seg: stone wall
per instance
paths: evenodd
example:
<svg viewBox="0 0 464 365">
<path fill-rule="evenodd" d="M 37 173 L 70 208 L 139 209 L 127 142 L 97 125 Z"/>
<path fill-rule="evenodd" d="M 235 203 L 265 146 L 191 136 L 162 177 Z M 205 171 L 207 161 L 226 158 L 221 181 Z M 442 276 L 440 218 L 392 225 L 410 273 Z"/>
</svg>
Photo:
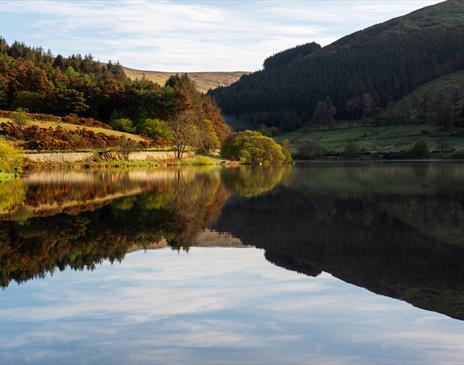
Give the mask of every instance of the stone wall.
<svg viewBox="0 0 464 365">
<path fill-rule="evenodd" d="M 176 159 L 176 151 L 144 151 L 122 152 L 113 151 L 111 152 L 106 152 L 102 154 L 95 152 L 47 152 L 25 153 L 25 158 L 33 163 L 71 163 L 88 161 L 93 159 L 102 157 L 107 160 L 143 161 L 167 162 Z M 195 155 L 195 152 L 191 151 L 184 152 L 183 158 L 191 157 Z"/>
<path fill-rule="evenodd" d="M 72 163 L 86 161 L 91 159 L 95 156 L 93 152 L 45 152 L 41 153 L 25 153 L 25 159 L 31 162 L 42 163 Z"/>
<path fill-rule="evenodd" d="M 128 160 L 143 160 L 156 161 L 160 162 L 172 160 L 176 158 L 176 151 L 137 151 L 135 152 L 130 152 L 128 155 Z M 183 158 L 191 157 L 195 155 L 196 152 L 188 151 L 184 153 Z"/>
</svg>

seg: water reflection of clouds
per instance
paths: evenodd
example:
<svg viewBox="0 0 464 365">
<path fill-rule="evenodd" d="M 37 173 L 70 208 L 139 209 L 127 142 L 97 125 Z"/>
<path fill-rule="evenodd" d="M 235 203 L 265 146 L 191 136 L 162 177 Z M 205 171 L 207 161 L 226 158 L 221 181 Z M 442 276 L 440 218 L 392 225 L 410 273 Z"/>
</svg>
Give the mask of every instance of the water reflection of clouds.
<svg viewBox="0 0 464 365">
<path fill-rule="evenodd" d="M 210 249 L 194 248 L 187 254 L 165 250 L 130 254 L 122 264 L 110 265 L 106 263 L 92 272 L 65 271 L 43 280 L 34 280 L 18 287 L 9 287 L 0 294 L 0 363 L 29 361 L 33 363 L 74 362 L 205 363 L 234 363 L 247 361 L 253 363 L 290 363 L 313 362 L 345 363 L 440 362 L 445 363 L 464 358 L 464 327 L 461 322 L 415 308 L 406 303 L 372 294 L 365 290 L 342 282 L 325 273 L 313 278 L 280 269 L 265 261 L 262 251 L 253 249 Z"/>
</svg>

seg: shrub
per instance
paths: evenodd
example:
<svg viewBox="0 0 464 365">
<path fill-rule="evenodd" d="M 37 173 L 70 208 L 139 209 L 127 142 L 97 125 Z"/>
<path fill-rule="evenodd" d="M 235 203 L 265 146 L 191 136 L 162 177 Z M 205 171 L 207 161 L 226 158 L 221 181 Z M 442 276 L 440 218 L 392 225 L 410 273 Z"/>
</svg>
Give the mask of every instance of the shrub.
<svg viewBox="0 0 464 365">
<path fill-rule="evenodd" d="M 459 150 L 455 151 L 452 155 L 451 158 L 456 159 L 464 159 L 464 150 Z"/>
<path fill-rule="evenodd" d="M 454 152 L 455 150 L 454 146 L 450 140 L 449 141 L 448 137 L 441 137 L 443 138 L 439 138 L 437 142 L 437 146 L 440 152 L 446 152 L 444 153 L 450 152 Z"/>
<path fill-rule="evenodd" d="M 20 127 L 24 126 L 30 119 L 26 109 L 22 108 L 18 108 L 13 115 L 13 121 Z"/>
<path fill-rule="evenodd" d="M 265 136 L 272 137 L 273 137 L 277 136 L 280 132 L 278 128 L 276 127 L 268 127 L 268 126 L 264 124 L 260 124 L 258 127 L 258 131 Z"/>
<path fill-rule="evenodd" d="M 204 120 L 200 130 L 201 143 L 201 147 L 204 152 L 209 152 L 214 151 L 219 148 L 221 144 L 214 127 L 213 123 L 209 120 Z"/>
<path fill-rule="evenodd" d="M 128 118 L 121 118 L 117 119 L 113 119 L 110 123 L 113 129 L 124 132 L 130 133 L 134 133 L 135 131 L 134 125 L 133 125 L 132 121 Z"/>
<path fill-rule="evenodd" d="M 291 162 L 292 161 L 292 157 L 293 147 L 288 139 L 286 139 L 281 143 L 283 153 L 287 162 Z"/>
<path fill-rule="evenodd" d="M 74 147 L 79 147 L 81 145 L 82 141 L 82 136 L 81 136 L 77 134 L 70 134 L 69 136 L 69 140 Z"/>
<path fill-rule="evenodd" d="M 102 148 L 115 147 L 122 148 L 127 145 L 132 145 L 131 149 L 143 148 L 148 146 L 148 141 L 135 141 L 124 136 L 115 136 L 102 133 L 83 128 L 70 131 L 59 126 L 55 128 L 41 128 L 35 125 L 25 127 L 21 129 L 12 122 L 2 124 L 0 134 L 17 139 L 20 138 L 26 140 L 22 147 L 25 149 L 36 150 L 71 150 L 77 148 Z"/>
<path fill-rule="evenodd" d="M 244 163 L 255 164 L 263 163 L 268 164 L 291 162 L 287 158 L 281 146 L 272 138 L 264 136 L 258 132 L 246 130 L 242 132 L 231 135 L 224 142 L 221 151 L 222 156 L 226 158 L 240 161 Z"/>
<path fill-rule="evenodd" d="M 165 121 L 158 119 L 146 119 L 138 125 L 137 129 L 140 134 L 148 137 L 153 139 L 157 139 L 168 140 L 172 138 L 172 131 Z"/>
<path fill-rule="evenodd" d="M 407 150 L 406 157 L 409 158 L 429 158 L 430 156 L 430 152 L 428 148 L 427 143 L 424 141 L 418 141 L 408 152 Z"/>
<path fill-rule="evenodd" d="M 86 118 L 80 117 L 75 114 L 70 114 L 60 119 L 62 120 L 61 121 L 66 123 L 83 126 L 91 127 L 95 127 L 107 129 L 111 129 L 113 128 L 109 125 L 93 118 Z M 35 114 L 31 116 L 36 119 L 37 119 Z"/>
<path fill-rule="evenodd" d="M 345 157 L 350 158 L 355 158 L 361 156 L 362 152 L 360 147 L 358 143 L 356 142 L 350 142 L 350 143 L 346 145 L 344 150 L 343 151 L 342 155 Z"/>
<path fill-rule="evenodd" d="M 22 153 L 14 148 L 4 141 L 0 139 L 0 172 L 11 174 L 20 174 L 22 171 L 23 161 L 23 157 Z"/>
<path fill-rule="evenodd" d="M 308 140 L 303 143 L 303 144 L 298 150 L 298 156 L 303 159 L 316 159 L 324 157 L 327 151 L 326 150 L 320 143 L 319 141 L 315 140 Z"/>
</svg>

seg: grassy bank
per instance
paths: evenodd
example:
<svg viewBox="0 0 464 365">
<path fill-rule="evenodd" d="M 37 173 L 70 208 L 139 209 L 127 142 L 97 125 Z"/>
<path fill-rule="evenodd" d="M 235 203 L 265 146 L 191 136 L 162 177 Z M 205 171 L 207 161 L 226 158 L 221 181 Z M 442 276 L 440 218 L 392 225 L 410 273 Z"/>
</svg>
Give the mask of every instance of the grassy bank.
<svg viewBox="0 0 464 365">
<path fill-rule="evenodd" d="M 60 161 L 51 157 L 43 159 L 39 161 L 32 161 L 28 159 L 26 153 L 26 163 L 25 168 L 28 170 L 41 170 L 62 169 L 66 170 L 99 169 L 137 169 L 176 166 L 220 166 L 237 165 L 238 162 L 222 158 L 217 155 L 185 155 L 182 159 L 172 158 L 161 160 L 148 159 L 144 160 L 129 159 L 109 158 L 101 158 L 97 152 L 90 158 L 77 161 L 67 160 L 64 158 Z M 74 154 L 68 151 L 59 153 L 53 152 L 54 156 L 58 155 L 62 157 L 68 156 Z"/>
<path fill-rule="evenodd" d="M 237 162 L 225 159 L 218 156 L 204 155 L 198 155 L 180 160 L 176 160 L 169 163 L 170 166 L 197 166 L 218 165 L 233 165 L 237 164 Z"/>
<path fill-rule="evenodd" d="M 99 168 L 151 168 L 155 167 L 178 166 L 201 166 L 224 165 L 228 165 L 237 164 L 233 161 L 227 160 L 216 156 L 202 155 L 196 155 L 191 157 L 187 157 L 180 159 L 174 159 L 161 162 L 146 160 L 124 160 L 98 161 L 83 163 L 84 167 Z"/>
<path fill-rule="evenodd" d="M 343 157 L 348 146 L 355 144 L 360 149 L 360 158 L 383 158 L 407 152 L 417 143 L 421 141 L 425 142 L 432 157 L 441 158 L 464 158 L 464 130 L 459 128 L 444 130 L 434 125 L 416 125 L 380 126 L 364 126 L 328 129 L 318 129 L 300 130 L 281 136 L 280 140 L 289 139 L 293 146 L 295 155 L 299 156 L 307 146 L 312 144 L 318 144 L 323 151 L 324 158 L 332 158 Z"/>
</svg>

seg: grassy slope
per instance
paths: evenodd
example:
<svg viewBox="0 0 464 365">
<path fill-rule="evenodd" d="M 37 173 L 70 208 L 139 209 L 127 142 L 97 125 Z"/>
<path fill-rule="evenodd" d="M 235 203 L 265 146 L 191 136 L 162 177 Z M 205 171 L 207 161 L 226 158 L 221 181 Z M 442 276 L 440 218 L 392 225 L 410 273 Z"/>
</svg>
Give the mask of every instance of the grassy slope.
<svg viewBox="0 0 464 365">
<path fill-rule="evenodd" d="M 247 74 L 248 72 L 237 71 L 235 72 L 187 72 L 188 76 L 194 81 L 196 86 L 199 91 L 204 92 L 208 91 L 209 89 L 213 89 L 219 86 L 229 85 L 235 82 L 243 75 Z M 124 71 L 130 79 L 140 79 L 144 77 L 160 85 L 163 85 L 169 77 L 179 73 L 174 72 L 166 72 L 152 71 L 136 70 L 124 67 Z"/>
<path fill-rule="evenodd" d="M 373 126 L 346 128 L 338 128 L 329 130 L 323 129 L 315 129 L 305 132 L 301 130 L 289 133 L 279 138 L 281 140 L 288 138 L 294 146 L 296 151 L 308 140 L 317 140 L 330 152 L 335 153 L 342 152 L 347 144 L 351 142 L 358 142 L 361 148 L 365 149 L 371 153 L 380 153 L 404 151 L 410 148 L 418 141 L 422 140 L 427 142 L 430 151 L 439 150 L 439 145 L 443 138 L 448 138 L 449 143 L 458 151 L 464 151 L 464 131 L 460 130 L 448 132 L 440 131 L 435 125 L 401 125 L 399 126 Z"/>
<path fill-rule="evenodd" d="M 30 121 L 26 123 L 26 126 L 30 126 L 35 125 L 41 128 L 48 128 L 50 127 L 55 128 L 59 126 L 65 130 L 74 131 L 80 129 L 86 129 L 91 131 L 95 133 L 102 133 L 106 135 L 113 136 L 122 136 L 129 139 L 136 141 L 142 141 L 146 139 L 138 135 L 123 132 L 107 129 L 102 128 L 81 126 L 67 123 L 62 123 L 47 121 Z M 8 118 L 0 118 L 0 124 L 7 122 L 12 122 L 12 120 Z"/>
<path fill-rule="evenodd" d="M 378 127 L 371 126 L 367 127 L 337 128 L 332 130 L 320 129 L 314 129 L 307 132 L 300 130 L 282 136 L 279 140 L 287 138 L 294 144 L 296 151 L 306 140 L 318 140 L 327 149 L 331 152 L 341 152 L 349 142 L 359 142 L 360 146 L 370 152 L 395 152 L 407 150 L 419 140 L 426 141 L 430 150 L 438 150 L 440 141 L 449 135 L 448 140 L 457 151 L 464 151 L 464 133 L 457 135 L 460 130 L 444 132 L 433 125 L 423 125 L 411 124 L 407 125 L 386 126 Z M 460 109 L 464 108 L 464 70 L 446 75 L 424 84 L 391 106 L 386 112 L 400 112 L 406 109 L 410 110 L 410 121 L 414 121 L 419 111 L 420 103 L 426 95 L 433 99 L 449 100 L 454 91 L 461 91 L 462 98 L 460 102 Z"/>
<path fill-rule="evenodd" d="M 424 84 L 402 99 L 392 105 L 390 110 L 399 111 L 407 109 L 411 111 L 411 118 L 414 119 L 418 113 L 418 104 L 427 96 L 434 100 L 450 100 L 454 92 L 457 91 L 461 92 L 460 108 L 464 108 L 464 70 L 438 78 L 425 84 Z"/>
</svg>

